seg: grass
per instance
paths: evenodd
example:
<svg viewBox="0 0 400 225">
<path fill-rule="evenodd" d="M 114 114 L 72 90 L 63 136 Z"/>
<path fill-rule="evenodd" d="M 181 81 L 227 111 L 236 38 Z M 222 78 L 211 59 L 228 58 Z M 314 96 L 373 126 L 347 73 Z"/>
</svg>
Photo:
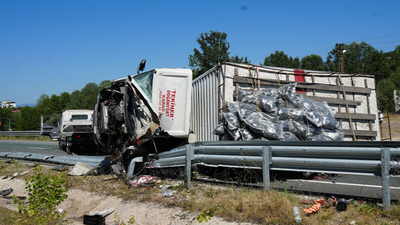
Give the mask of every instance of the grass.
<svg viewBox="0 0 400 225">
<path fill-rule="evenodd" d="M 50 137 L 46 136 L 0 136 L 0 140 L 12 140 L 29 141 L 52 141 Z"/>
<path fill-rule="evenodd" d="M 267 192 L 254 188 L 220 185 L 211 185 L 196 181 L 192 182 L 192 187 L 189 191 L 185 189 L 182 180 L 163 180 L 160 185 L 169 185 L 172 190 L 177 191 L 174 195 L 174 199 L 159 196 L 160 188 L 138 187 L 130 188 L 121 180 L 110 175 L 101 175 L 97 176 L 70 176 L 69 188 L 92 192 L 100 194 L 116 196 L 128 200 L 135 200 L 143 202 L 154 202 L 169 207 L 179 207 L 188 211 L 194 211 L 206 216 L 213 215 L 225 218 L 227 221 L 246 222 L 250 222 L 258 224 L 294 224 L 294 218 L 292 207 L 296 204 L 300 209 L 311 207 L 311 204 L 301 204 L 302 197 L 289 191 L 283 191 L 271 190 Z M 392 206 L 390 210 L 385 212 L 378 205 L 360 205 L 356 203 L 352 203 L 348 205 L 347 211 L 341 212 L 336 211 L 333 207 L 323 208 L 318 213 L 307 216 L 301 209 L 302 224 L 348 224 L 354 221 L 358 224 L 400 224 L 400 206 L 397 204 Z M 10 176 L 16 172 L 30 171 L 26 176 L 33 173 L 33 168 L 24 166 L 27 163 L 19 162 L 15 162 L 10 164 L 0 161 L 0 175 L 5 175 Z M 18 214 L 4 208 L 0 207 L 0 213 L 1 217 L 0 224 L 11 224 L 18 219 Z M 43 173 L 66 173 L 69 171 L 59 172 L 52 170 L 48 167 L 43 166 Z M 212 220 L 207 223 L 212 225 Z"/>
<path fill-rule="evenodd" d="M 18 212 L 11 210 L 8 209 L 0 206 L 0 224 L 3 225 L 13 225 L 18 223 L 18 219 L 22 218 L 22 217 Z"/>
</svg>

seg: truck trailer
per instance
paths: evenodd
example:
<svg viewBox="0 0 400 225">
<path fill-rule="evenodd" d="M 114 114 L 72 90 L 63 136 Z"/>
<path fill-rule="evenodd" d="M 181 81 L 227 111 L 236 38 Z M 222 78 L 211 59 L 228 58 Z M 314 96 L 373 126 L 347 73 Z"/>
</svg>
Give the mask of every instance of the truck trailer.
<svg viewBox="0 0 400 225">
<path fill-rule="evenodd" d="M 228 111 L 227 105 L 238 101 L 239 93 L 242 90 L 258 91 L 264 88 L 275 89 L 282 89 L 283 86 L 290 84 L 296 84 L 296 93 L 318 102 L 326 102 L 333 113 L 340 126 L 340 130 L 344 135 L 343 141 L 380 141 L 381 139 L 378 115 L 378 109 L 374 75 L 356 74 L 348 74 L 331 72 L 293 69 L 254 65 L 230 62 L 223 62 L 208 71 L 192 81 L 192 105 L 191 124 L 190 128 L 196 136 L 196 141 L 219 141 L 221 136 L 214 134 L 214 130 L 222 120 L 222 113 Z"/>
</svg>

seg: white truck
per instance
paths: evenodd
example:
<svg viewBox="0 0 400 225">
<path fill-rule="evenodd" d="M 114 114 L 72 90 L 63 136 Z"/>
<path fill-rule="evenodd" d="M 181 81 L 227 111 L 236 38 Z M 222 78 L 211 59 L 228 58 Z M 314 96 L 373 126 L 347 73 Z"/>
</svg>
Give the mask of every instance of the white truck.
<svg viewBox="0 0 400 225">
<path fill-rule="evenodd" d="M 74 152 L 83 150 L 87 152 L 94 150 L 93 131 L 93 110 L 83 109 L 73 109 L 71 110 L 67 110 L 62 113 L 61 122 L 58 122 L 58 118 L 55 116 L 42 116 L 41 121 L 41 134 L 50 136 L 54 140 L 58 140 L 60 149 L 65 151 L 69 154 Z"/>
<path fill-rule="evenodd" d="M 137 75 L 131 76 L 113 81 L 110 87 L 106 87 L 99 92 L 94 111 L 94 140 L 97 146 L 104 152 L 110 154 L 125 154 L 130 155 L 122 158 L 130 158 L 143 155 L 143 150 L 147 153 L 156 153 L 168 150 L 185 143 L 189 134 L 189 124 L 191 100 L 191 92 L 192 72 L 190 69 L 178 68 L 158 68 L 152 70 L 140 73 L 139 68 Z M 144 63 L 141 63 L 142 70 L 144 69 Z"/>
</svg>

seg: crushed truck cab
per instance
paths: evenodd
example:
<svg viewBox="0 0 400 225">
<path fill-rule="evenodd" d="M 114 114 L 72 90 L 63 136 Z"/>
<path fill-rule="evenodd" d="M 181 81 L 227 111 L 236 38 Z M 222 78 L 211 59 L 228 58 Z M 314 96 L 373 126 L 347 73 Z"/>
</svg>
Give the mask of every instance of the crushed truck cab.
<svg viewBox="0 0 400 225">
<path fill-rule="evenodd" d="M 110 87 L 106 87 L 99 92 L 94 111 L 94 137 L 96 145 L 105 153 L 120 155 L 124 153 L 131 154 L 131 156 L 121 156 L 127 159 L 136 156 L 151 153 L 156 153 L 169 150 L 185 142 L 189 134 L 189 120 L 190 116 L 192 71 L 190 69 L 172 68 L 158 68 L 135 75 L 113 81 Z"/>
</svg>

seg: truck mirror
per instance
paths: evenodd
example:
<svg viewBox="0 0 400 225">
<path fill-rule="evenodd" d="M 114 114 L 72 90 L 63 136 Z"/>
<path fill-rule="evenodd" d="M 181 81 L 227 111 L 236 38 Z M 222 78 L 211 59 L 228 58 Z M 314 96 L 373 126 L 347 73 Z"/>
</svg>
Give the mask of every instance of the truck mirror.
<svg viewBox="0 0 400 225">
<path fill-rule="evenodd" d="M 140 63 L 137 69 L 137 74 L 141 73 L 139 72 L 142 71 L 143 71 L 145 67 L 146 61 L 146 59 L 143 59 Z"/>
</svg>

